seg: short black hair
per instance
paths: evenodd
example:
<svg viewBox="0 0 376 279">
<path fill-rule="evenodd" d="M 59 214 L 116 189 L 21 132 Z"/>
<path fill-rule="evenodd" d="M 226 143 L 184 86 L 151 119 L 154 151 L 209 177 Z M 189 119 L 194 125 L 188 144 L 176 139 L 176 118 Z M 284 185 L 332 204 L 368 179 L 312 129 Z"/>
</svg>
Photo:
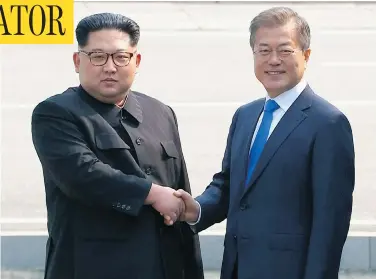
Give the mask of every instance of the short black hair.
<svg viewBox="0 0 376 279">
<path fill-rule="evenodd" d="M 120 14 L 108 13 L 101 13 L 88 16 L 82 19 L 78 24 L 75 31 L 76 35 L 76 39 L 79 46 L 83 47 L 87 45 L 89 34 L 93 32 L 105 29 L 115 29 L 123 32 L 128 34 L 130 38 L 130 43 L 132 47 L 137 46 L 140 36 L 140 29 L 137 23 L 131 19 L 125 16 Z"/>
</svg>

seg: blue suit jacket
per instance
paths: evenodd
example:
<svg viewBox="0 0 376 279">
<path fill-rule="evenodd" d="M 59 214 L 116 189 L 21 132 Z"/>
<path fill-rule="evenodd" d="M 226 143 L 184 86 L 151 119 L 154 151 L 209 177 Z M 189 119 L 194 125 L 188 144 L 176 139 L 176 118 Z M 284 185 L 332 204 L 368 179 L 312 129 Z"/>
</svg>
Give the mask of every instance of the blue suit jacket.
<svg viewBox="0 0 376 279">
<path fill-rule="evenodd" d="M 318 96 L 307 86 L 302 93 L 285 114 L 271 135 L 264 149 L 249 185 L 244 185 L 247 169 L 248 156 L 253 132 L 264 105 L 265 99 L 260 99 L 239 108 L 234 115 L 229 133 L 221 171 L 215 174 L 212 181 L 203 194 L 196 198 L 202 207 L 201 221 L 195 226 L 198 232 L 227 218 L 227 226 L 224 244 L 224 252 L 221 275 L 221 279 L 230 279 L 236 260 L 238 264 L 238 279 L 337 279 L 343 246 L 348 232 L 352 209 L 352 196 L 354 188 L 354 150 L 351 126 L 344 114 L 332 105 Z"/>
</svg>

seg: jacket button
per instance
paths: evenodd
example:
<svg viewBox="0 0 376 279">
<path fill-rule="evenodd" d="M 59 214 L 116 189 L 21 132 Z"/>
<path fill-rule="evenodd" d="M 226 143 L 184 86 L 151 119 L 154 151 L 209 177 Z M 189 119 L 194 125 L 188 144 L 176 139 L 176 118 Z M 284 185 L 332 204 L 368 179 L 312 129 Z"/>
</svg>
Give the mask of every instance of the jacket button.
<svg viewBox="0 0 376 279">
<path fill-rule="evenodd" d="M 234 237 L 232 238 L 237 239 L 237 236 L 235 235 L 232 236 Z"/>
<path fill-rule="evenodd" d="M 145 171 L 146 174 L 149 175 L 152 173 L 152 170 L 149 166 Z"/>
<path fill-rule="evenodd" d="M 246 204 L 242 204 L 240 207 L 241 210 L 243 211 L 247 209 L 248 207 L 248 205 Z"/>
<path fill-rule="evenodd" d="M 136 143 L 137 145 L 141 145 L 142 141 L 142 139 L 140 137 L 136 139 Z"/>
</svg>

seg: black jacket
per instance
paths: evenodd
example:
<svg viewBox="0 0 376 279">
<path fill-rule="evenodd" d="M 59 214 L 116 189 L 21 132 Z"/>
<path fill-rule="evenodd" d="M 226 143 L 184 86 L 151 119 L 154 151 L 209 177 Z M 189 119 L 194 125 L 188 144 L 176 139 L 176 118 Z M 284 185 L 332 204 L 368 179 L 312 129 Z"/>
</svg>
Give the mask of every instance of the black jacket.
<svg viewBox="0 0 376 279">
<path fill-rule="evenodd" d="M 193 234 L 187 223 L 177 223 L 171 227 L 165 226 L 159 213 L 150 206 L 145 206 L 144 201 L 151 187 L 151 182 L 177 189 L 182 188 L 190 193 L 190 187 L 178 132 L 176 117 L 172 109 L 158 101 L 141 93 L 131 92 L 123 110 L 113 105 L 101 103 L 89 95 L 81 86 L 69 89 L 38 104 L 32 113 L 32 139 L 42 166 L 45 183 L 49 237 L 46 250 L 46 279 L 199 279 L 203 278 L 203 271 L 198 236 Z"/>
</svg>

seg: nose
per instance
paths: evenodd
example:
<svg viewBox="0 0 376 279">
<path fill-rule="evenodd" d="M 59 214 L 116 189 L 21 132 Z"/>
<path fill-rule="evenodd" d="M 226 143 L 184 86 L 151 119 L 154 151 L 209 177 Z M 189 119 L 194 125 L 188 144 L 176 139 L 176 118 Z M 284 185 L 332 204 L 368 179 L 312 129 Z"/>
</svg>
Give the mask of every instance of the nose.
<svg viewBox="0 0 376 279">
<path fill-rule="evenodd" d="M 115 64 L 114 64 L 112 56 L 109 56 L 107 61 L 105 65 L 104 63 L 104 71 L 107 73 L 111 73 L 116 72 L 117 69 Z"/>
<path fill-rule="evenodd" d="M 272 65 L 279 65 L 281 63 L 281 59 L 279 57 L 277 52 L 276 51 L 272 51 L 270 54 L 268 61 L 269 64 Z"/>
</svg>

